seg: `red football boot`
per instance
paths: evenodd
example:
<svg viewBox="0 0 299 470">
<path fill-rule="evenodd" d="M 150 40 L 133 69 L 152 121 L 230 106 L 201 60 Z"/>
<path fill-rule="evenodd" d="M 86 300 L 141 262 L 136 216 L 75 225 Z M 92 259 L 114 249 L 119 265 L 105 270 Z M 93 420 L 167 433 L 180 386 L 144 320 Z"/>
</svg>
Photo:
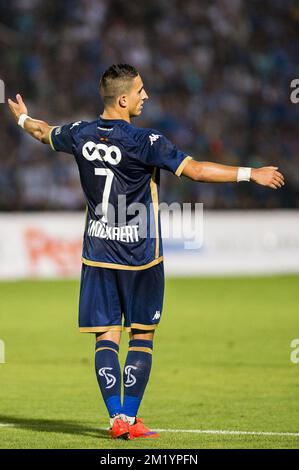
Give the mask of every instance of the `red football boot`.
<svg viewBox="0 0 299 470">
<path fill-rule="evenodd" d="M 154 431 L 152 431 L 146 427 L 145 426 L 140 418 L 136 418 L 136 423 L 132 425 L 129 426 L 130 432 L 130 439 L 139 438 L 155 438 L 160 437 L 158 433 Z"/>
<path fill-rule="evenodd" d="M 118 438 L 129 440 L 130 438 L 130 433 L 129 424 L 125 421 L 120 418 L 116 418 L 110 430 L 111 437 L 115 439 Z"/>
</svg>

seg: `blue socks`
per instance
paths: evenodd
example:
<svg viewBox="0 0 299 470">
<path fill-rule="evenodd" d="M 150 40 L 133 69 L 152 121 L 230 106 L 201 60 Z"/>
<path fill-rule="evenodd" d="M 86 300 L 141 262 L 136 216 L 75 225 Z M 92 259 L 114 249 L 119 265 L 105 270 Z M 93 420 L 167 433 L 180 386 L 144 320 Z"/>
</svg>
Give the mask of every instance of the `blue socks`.
<svg viewBox="0 0 299 470">
<path fill-rule="evenodd" d="M 100 340 L 96 342 L 95 363 L 96 374 L 102 395 L 111 418 L 121 413 L 122 412 L 121 399 L 121 372 L 118 358 L 119 346 L 112 341 L 104 340 Z"/>
<path fill-rule="evenodd" d="M 119 347 L 115 342 L 106 340 L 100 340 L 96 342 L 95 364 L 96 374 L 99 386 L 111 419 L 117 415 L 122 414 L 132 418 L 136 418 L 149 377 L 152 363 L 152 357 L 153 341 L 147 340 L 131 340 L 129 343 L 129 349 L 125 364 L 123 377 L 124 383 L 124 402 L 122 407 L 121 402 L 121 372 L 118 357 Z"/>
<path fill-rule="evenodd" d="M 147 340 L 131 340 L 129 343 L 129 349 L 124 369 L 123 379 L 124 377 L 124 400 L 122 412 L 125 415 L 129 417 L 136 417 L 150 374 L 152 362 L 152 357 L 153 341 Z"/>
</svg>

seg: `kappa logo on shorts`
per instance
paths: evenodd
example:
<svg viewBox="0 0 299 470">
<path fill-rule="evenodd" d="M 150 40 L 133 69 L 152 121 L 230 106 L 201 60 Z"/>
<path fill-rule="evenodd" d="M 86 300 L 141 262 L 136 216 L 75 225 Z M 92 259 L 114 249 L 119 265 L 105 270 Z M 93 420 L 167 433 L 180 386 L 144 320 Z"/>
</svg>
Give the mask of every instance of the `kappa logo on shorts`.
<svg viewBox="0 0 299 470">
<path fill-rule="evenodd" d="M 136 382 L 136 377 L 131 373 L 132 369 L 137 370 L 137 367 L 130 365 L 129 365 L 125 367 L 125 374 L 127 375 L 126 380 L 124 383 L 124 386 L 127 387 L 132 387 Z"/>
<path fill-rule="evenodd" d="M 104 388 L 108 389 L 112 388 L 115 384 L 116 383 L 116 379 L 114 375 L 111 374 L 106 372 L 108 370 L 112 370 L 112 368 L 110 367 L 106 367 L 99 369 L 99 371 L 98 372 L 101 377 L 105 377 L 105 378 L 107 382 L 107 386 Z"/>
<path fill-rule="evenodd" d="M 153 316 L 152 320 L 159 320 L 161 316 L 161 312 L 160 311 L 156 311 L 154 317 Z"/>
</svg>

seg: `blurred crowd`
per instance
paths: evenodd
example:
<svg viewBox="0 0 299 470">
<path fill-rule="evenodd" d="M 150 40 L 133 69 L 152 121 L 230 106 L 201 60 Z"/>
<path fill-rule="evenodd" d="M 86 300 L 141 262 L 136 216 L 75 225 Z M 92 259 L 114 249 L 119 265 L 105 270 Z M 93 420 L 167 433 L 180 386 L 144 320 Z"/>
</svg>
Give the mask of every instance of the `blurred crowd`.
<svg viewBox="0 0 299 470">
<path fill-rule="evenodd" d="M 290 102 L 290 82 L 299 76 L 299 3 L 295 0 L 65 0 L 0 0 L 0 78 L 5 82 L 7 99 L 20 91 L 28 106 L 30 115 L 56 125 L 81 119 L 92 120 L 103 111 L 98 91 L 99 79 L 104 70 L 113 63 L 125 62 L 135 65 L 140 72 L 150 99 L 145 105 L 142 117 L 135 121 L 135 125 L 154 128 L 162 132 L 180 148 L 197 159 L 244 166 L 276 165 L 286 176 L 286 187 L 277 191 L 246 184 L 196 184 L 163 172 L 161 200 L 168 202 L 203 202 L 207 208 L 264 208 L 299 207 L 299 106 Z M 0 210 L 82 209 L 85 203 L 80 187 L 77 169 L 72 156 L 56 153 L 32 139 L 15 124 L 3 103 L 0 107 Z"/>
</svg>

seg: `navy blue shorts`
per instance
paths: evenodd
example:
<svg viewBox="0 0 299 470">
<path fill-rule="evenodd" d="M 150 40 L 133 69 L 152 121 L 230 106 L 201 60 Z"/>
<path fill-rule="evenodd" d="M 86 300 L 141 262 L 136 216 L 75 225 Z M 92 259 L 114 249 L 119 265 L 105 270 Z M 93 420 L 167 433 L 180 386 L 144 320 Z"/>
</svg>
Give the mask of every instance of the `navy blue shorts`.
<svg viewBox="0 0 299 470">
<path fill-rule="evenodd" d="M 105 332 L 111 330 L 117 330 L 121 331 L 123 326 L 128 332 L 132 329 L 153 330 L 159 324 L 162 312 L 164 291 L 164 273 L 163 262 L 150 268 L 138 271 L 128 270 L 120 270 L 82 265 L 79 310 L 79 327 L 81 332 Z M 122 316 L 124 316 L 124 326 L 122 322 Z"/>
</svg>

